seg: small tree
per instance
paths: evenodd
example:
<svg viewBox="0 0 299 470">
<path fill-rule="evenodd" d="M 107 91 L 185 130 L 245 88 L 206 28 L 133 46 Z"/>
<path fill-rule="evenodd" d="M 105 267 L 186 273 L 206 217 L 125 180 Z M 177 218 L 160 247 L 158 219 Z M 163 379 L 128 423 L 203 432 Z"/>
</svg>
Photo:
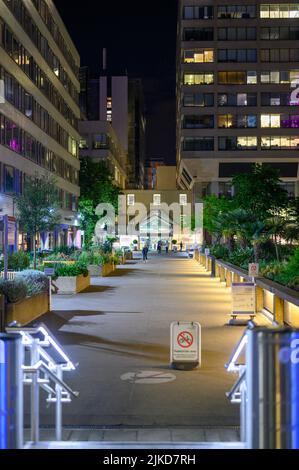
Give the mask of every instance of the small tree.
<svg viewBox="0 0 299 470">
<path fill-rule="evenodd" d="M 250 173 L 239 174 L 234 177 L 232 181 L 235 191 L 234 201 L 235 201 L 237 207 L 241 208 L 255 215 L 259 220 L 263 221 L 272 216 L 278 213 L 278 214 L 288 205 L 288 193 L 281 185 L 282 182 L 279 177 L 279 171 L 267 164 L 255 164 Z"/>
<path fill-rule="evenodd" d="M 33 238 L 34 260 L 34 268 L 36 268 L 36 241 L 38 233 L 52 231 L 60 221 L 58 191 L 56 185 L 56 181 L 54 177 L 49 175 L 41 175 L 35 174 L 34 176 L 25 178 L 23 194 L 15 196 L 15 201 L 18 215 L 17 217 L 21 229 Z"/>
<path fill-rule="evenodd" d="M 102 203 L 108 203 L 112 204 L 117 212 L 118 206 L 118 197 L 120 193 L 120 188 L 113 183 L 113 176 L 105 162 L 95 162 L 89 157 L 85 157 L 81 159 L 80 179 L 81 196 L 79 202 L 79 209 L 81 217 L 81 228 L 85 233 L 84 245 L 88 248 L 92 245 L 95 229 L 98 218 L 95 213 L 96 207 Z"/>
</svg>

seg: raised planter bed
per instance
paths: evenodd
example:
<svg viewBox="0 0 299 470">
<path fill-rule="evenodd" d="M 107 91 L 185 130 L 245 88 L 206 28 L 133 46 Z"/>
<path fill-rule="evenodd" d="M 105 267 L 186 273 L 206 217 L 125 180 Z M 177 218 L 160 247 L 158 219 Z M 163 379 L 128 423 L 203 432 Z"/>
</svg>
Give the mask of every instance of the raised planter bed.
<svg viewBox="0 0 299 470">
<path fill-rule="evenodd" d="M 74 276 L 58 277 L 53 283 L 57 290 L 56 294 L 61 295 L 67 295 L 76 294 L 84 290 L 90 286 L 90 276 L 85 277 L 82 275 L 76 277 Z"/>
<path fill-rule="evenodd" d="M 90 277 L 106 277 L 110 275 L 115 269 L 115 266 L 116 265 L 108 263 L 110 264 L 100 265 L 89 265 L 88 268 L 89 273 Z"/>
<path fill-rule="evenodd" d="M 48 312 L 50 308 L 49 297 L 48 292 L 44 292 L 31 297 L 25 299 L 17 303 L 12 304 L 8 303 L 6 306 L 6 323 L 7 325 L 13 322 L 17 322 L 23 326 L 28 324 Z"/>
</svg>

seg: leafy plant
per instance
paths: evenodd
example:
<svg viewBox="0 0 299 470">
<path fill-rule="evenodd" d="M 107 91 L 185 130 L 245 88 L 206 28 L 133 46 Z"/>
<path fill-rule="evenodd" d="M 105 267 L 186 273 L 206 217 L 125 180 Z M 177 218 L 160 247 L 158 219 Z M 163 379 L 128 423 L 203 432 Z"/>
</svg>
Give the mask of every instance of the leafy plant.
<svg viewBox="0 0 299 470">
<path fill-rule="evenodd" d="M 16 279 L 24 281 L 27 288 L 27 296 L 31 297 L 32 296 L 48 291 L 49 287 L 49 280 L 43 272 L 34 270 L 24 270 L 16 275 Z"/>
<path fill-rule="evenodd" d="M 23 193 L 14 197 L 17 209 L 19 223 L 24 232 L 25 232 L 33 238 L 34 251 L 33 258 L 35 269 L 37 264 L 36 255 L 36 241 L 38 233 L 52 231 L 55 227 L 60 222 L 61 218 L 59 211 L 59 203 L 58 190 L 56 184 L 56 180 L 53 176 L 47 175 L 40 175 L 36 173 L 33 177 L 26 176 L 24 184 Z"/>
<path fill-rule="evenodd" d="M 234 252 L 230 253 L 229 258 L 229 262 L 245 269 L 249 268 L 248 267 L 248 264 L 253 262 L 254 260 L 254 250 L 251 248 L 239 248 L 234 251 Z"/>
<path fill-rule="evenodd" d="M 72 265 L 68 265 L 62 264 L 56 266 L 55 271 L 55 276 L 58 277 L 68 277 L 68 276 L 72 277 L 76 277 L 82 275 L 85 277 L 87 277 L 89 273 L 87 268 L 85 264 L 82 264 L 78 262 Z"/>
<path fill-rule="evenodd" d="M 227 260 L 229 256 L 229 252 L 228 248 L 224 245 L 218 244 L 219 245 L 214 245 L 211 249 L 211 254 L 217 258 L 219 259 L 226 260 Z"/>
<path fill-rule="evenodd" d="M 9 303 L 16 303 L 20 301 L 25 299 L 27 295 L 27 285 L 24 279 L 18 278 L 17 278 L 13 280 L 5 280 L 1 278 L 0 279 L 0 293 L 6 297 Z"/>
</svg>

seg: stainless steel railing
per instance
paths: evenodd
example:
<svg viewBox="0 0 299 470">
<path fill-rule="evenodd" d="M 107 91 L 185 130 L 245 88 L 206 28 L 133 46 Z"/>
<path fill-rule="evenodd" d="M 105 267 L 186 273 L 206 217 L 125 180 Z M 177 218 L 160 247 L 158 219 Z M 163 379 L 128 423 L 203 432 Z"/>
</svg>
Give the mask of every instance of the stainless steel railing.
<svg viewBox="0 0 299 470">
<path fill-rule="evenodd" d="M 47 393 L 46 403 L 55 403 L 55 421 L 56 441 L 62 441 L 62 405 L 71 402 L 73 398 L 77 398 L 79 393 L 74 391 L 67 385 L 63 379 L 64 372 L 75 371 L 76 367 L 64 351 L 58 342 L 44 324 L 41 324 L 34 328 L 7 328 L 7 334 L 21 335 L 23 348 L 22 359 L 22 373 L 21 377 L 22 383 L 18 385 L 22 387 L 25 385 L 31 387 L 31 405 L 30 413 L 31 441 L 36 445 L 40 440 L 40 393 L 41 389 Z"/>
</svg>

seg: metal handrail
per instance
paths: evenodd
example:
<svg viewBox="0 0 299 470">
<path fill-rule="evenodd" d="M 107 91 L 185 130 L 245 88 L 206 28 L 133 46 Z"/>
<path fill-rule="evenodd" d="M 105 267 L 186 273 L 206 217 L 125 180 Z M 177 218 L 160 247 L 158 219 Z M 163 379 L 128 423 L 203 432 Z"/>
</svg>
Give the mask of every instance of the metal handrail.
<svg viewBox="0 0 299 470">
<path fill-rule="evenodd" d="M 79 392 L 76 392 L 71 389 L 66 383 L 58 378 L 52 371 L 43 361 L 39 361 L 38 363 L 33 366 L 28 366 L 30 367 L 24 366 L 22 367 L 23 371 L 27 374 L 34 374 L 38 372 L 39 370 L 43 370 L 46 374 L 50 376 L 54 382 L 67 392 L 69 394 L 76 398 L 79 396 Z"/>
<path fill-rule="evenodd" d="M 245 381 L 246 377 L 246 368 L 241 374 L 238 379 L 233 386 L 230 391 L 226 393 L 227 398 L 232 402 L 230 403 L 241 403 L 241 393 L 240 389 L 242 385 Z M 239 394 L 239 398 L 237 398 L 236 394 Z"/>
<path fill-rule="evenodd" d="M 28 340 L 31 342 L 25 344 L 29 346 L 35 340 L 30 336 L 37 334 L 42 334 L 45 340 L 39 343 L 39 347 L 43 348 L 52 346 L 56 351 L 64 362 L 61 364 L 64 370 L 75 370 L 76 368 L 75 366 L 62 349 L 58 342 L 46 326 L 45 324 L 41 323 L 39 326 L 31 328 L 6 328 L 7 333 L 12 334 L 21 334 L 24 338 L 24 335 L 28 335 Z M 44 353 L 48 355 L 45 350 Z M 54 363 L 56 361 L 51 361 Z"/>
<path fill-rule="evenodd" d="M 62 436 L 62 403 L 71 403 L 71 399 L 79 397 L 79 392 L 74 391 L 63 381 L 63 372 L 68 371 L 74 371 L 76 367 L 64 351 L 58 342 L 43 323 L 35 327 L 27 328 L 11 327 L 6 329 L 7 333 L 21 335 L 23 349 L 22 380 L 19 386 L 26 385 L 31 385 L 31 441 L 35 444 L 39 442 L 39 418 L 40 406 L 39 408 L 40 395 L 39 390 L 42 389 L 48 394 L 47 403 L 55 403 L 55 418 L 56 440 L 61 442 Z M 54 359 L 47 349 L 52 347 L 58 360 Z M 29 363 L 25 363 L 29 356 L 25 354 L 25 350 L 29 350 L 30 354 Z M 54 384 L 54 386 L 49 385 L 51 380 Z"/>
<path fill-rule="evenodd" d="M 228 372 L 234 372 L 238 373 L 239 372 L 241 367 L 244 367 L 245 363 L 238 363 L 236 362 L 246 347 L 248 338 L 247 337 L 247 331 L 245 330 L 240 340 L 237 345 L 234 349 L 227 364 L 225 366 Z"/>
</svg>

